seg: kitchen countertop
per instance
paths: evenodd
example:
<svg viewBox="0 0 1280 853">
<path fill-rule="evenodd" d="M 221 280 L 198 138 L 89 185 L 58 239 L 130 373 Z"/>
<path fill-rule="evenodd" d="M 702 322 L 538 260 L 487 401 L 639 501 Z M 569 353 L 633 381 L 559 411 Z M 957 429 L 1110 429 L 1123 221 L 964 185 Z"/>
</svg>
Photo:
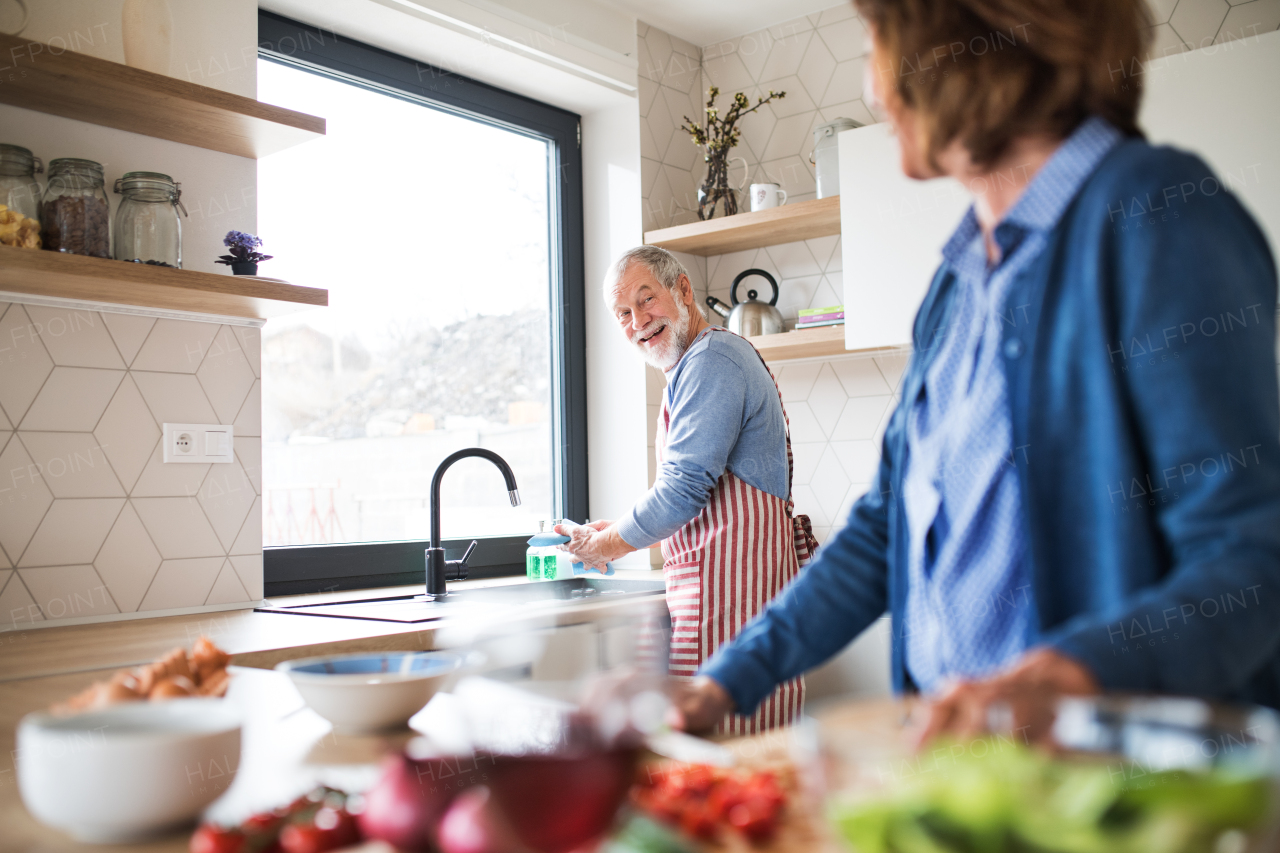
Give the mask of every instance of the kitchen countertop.
<svg viewBox="0 0 1280 853">
<path fill-rule="evenodd" d="M 350 789 L 363 788 L 376 778 L 376 763 L 383 754 L 401 748 L 413 732 L 373 736 L 339 736 L 332 733 L 328 724 L 303 704 L 284 674 L 262 669 L 233 667 L 232 691 L 227 696 L 247 715 L 237 785 L 213 807 L 213 818 L 235 820 L 247 811 L 274 806 L 319 783 Z M 82 844 L 35 822 L 20 803 L 13 760 L 14 728 L 25 713 L 46 706 L 83 688 L 94 676 L 90 673 L 69 673 L 28 679 L 0 686 L 0 849 L 0 853 L 38 853 L 134 850 L 149 853 L 180 853 L 187 850 L 189 830 L 125 848 Z M 866 765 L 849 769 L 874 778 L 877 765 L 906 753 L 900 733 L 904 704 L 885 700 L 870 702 L 847 702 L 829 706 L 817 715 L 829 732 L 836 732 L 842 755 L 866 756 Z M 821 816 L 821 802 L 796 794 L 778 838 L 759 853 L 785 850 L 789 853 L 834 853 L 845 849 L 831 837 Z M 788 761 L 792 741 L 786 730 L 725 742 L 741 765 L 766 766 Z M 708 853 L 721 849 L 708 845 Z"/>
<path fill-rule="evenodd" d="M 415 624 L 257 612 L 249 609 L 202 614 L 0 632 L 0 696 L 9 691 L 11 681 L 74 673 L 93 673 L 151 662 L 178 645 L 188 647 L 203 634 L 235 656 L 236 665 L 269 668 L 285 660 L 306 656 L 368 651 L 413 651 L 433 649 L 436 632 L 473 616 Z M 635 605 L 635 598 L 616 601 L 586 601 L 570 605 L 530 603 L 521 609 L 518 622 L 533 621 L 546 625 L 565 625 L 591 621 L 603 614 Z M 334 602 L 421 592 L 421 585 L 270 598 L 274 605 Z M 451 582 L 449 588 L 461 590 L 530 582 L 520 577 Z M 619 572 L 617 578 L 631 580 L 660 580 L 659 574 L 648 571 Z M 661 600 L 657 595 L 644 600 Z"/>
<path fill-rule="evenodd" d="M 361 651 L 425 650 L 436 647 L 437 633 L 459 623 L 476 621 L 474 615 L 420 625 L 242 611 L 0 633 L 0 828 L 0 853 L 37 853 L 133 850 L 155 853 L 178 853 L 187 849 L 189 830 L 125 848 L 82 844 L 35 822 L 21 803 L 16 779 L 15 728 L 23 716 L 69 697 L 118 668 L 151 661 L 178 645 L 189 646 L 199 635 L 208 635 L 234 656 L 230 697 L 246 714 L 239 783 L 213 807 L 212 818 L 235 820 L 252 810 L 271 807 L 319 783 L 357 790 L 373 782 L 379 757 L 403 746 L 413 732 L 363 737 L 334 735 L 328 723 L 306 707 L 285 676 L 269 669 L 280 661 L 309 655 Z M 902 703 L 887 701 L 828 704 L 817 716 L 837 727 L 853 752 L 873 758 L 902 753 Z M 509 609 L 494 626 L 506 633 L 611 620 L 638 606 L 662 600 L 654 597 L 523 606 L 514 620 Z M 834 853 L 843 848 L 829 836 L 819 812 L 822 803 L 796 795 L 777 841 L 760 852 Z M 727 742 L 742 764 L 761 765 L 787 760 L 792 739 L 783 731 Z M 272 604 L 321 603 L 418 592 L 417 586 L 274 598 Z M 458 590 L 526 582 L 523 577 L 459 582 Z M 622 579 L 654 580 L 652 572 L 624 572 Z"/>
<path fill-rule="evenodd" d="M 435 649 L 438 632 L 463 624 L 486 624 L 473 614 L 418 624 L 256 612 L 250 609 L 206 614 L 0 632 L 0 828 L 0 853 L 79 849 L 100 851 L 120 848 L 80 845 L 35 823 L 19 801 L 14 760 L 15 728 L 24 714 L 43 709 L 74 694 L 117 669 L 153 661 L 176 646 L 188 647 L 203 634 L 232 654 L 241 691 L 257 694 L 247 705 L 261 704 L 280 720 L 301 720 L 284 726 L 279 755 L 274 747 L 264 766 L 295 766 L 318 743 L 347 753 L 342 762 L 372 761 L 389 747 L 382 738 L 326 738 L 328 724 L 304 707 L 284 676 L 267 670 L 282 661 L 306 656 L 366 651 L 411 651 Z M 515 614 L 504 608 L 500 629 L 510 632 L 603 621 L 644 603 L 661 601 L 660 594 L 642 598 L 527 603 Z M 271 598 L 272 605 L 322 603 L 420 592 L 419 586 Z M 460 590 L 529 582 L 521 577 L 452 582 L 449 587 Z M 186 836 L 128 848 L 163 851 L 186 850 Z M 619 579 L 655 580 L 653 572 L 618 572 Z"/>
<path fill-rule="evenodd" d="M 326 722 L 305 706 L 284 675 L 269 670 L 278 661 L 310 655 L 356 651 L 422 650 L 435 647 L 438 632 L 460 622 L 475 622 L 475 615 L 421 625 L 243 611 L 0 633 L 0 817 L 0 853 L 39 853 L 123 849 L 80 844 L 35 822 L 23 807 L 18 791 L 14 751 L 15 728 L 23 716 L 73 695 L 115 669 L 153 660 L 177 645 L 189 646 L 199 635 L 208 635 L 234 656 L 231 698 L 247 713 L 239 785 L 214 807 L 234 819 L 243 811 L 272 805 L 320 782 L 353 789 L 369 785 L 379 756 L 402 746 L 412 732 L 363 738 L 335 736 Z M 639 604 L 660 600 L 659 595 L 642 598 L 523 606 L 515 619 L 505 610 L 501 627 L 509 632 L 608 620 Z M 893 702 L 833 708 L 870 744 L 886 743 L 885 727 L 895 728 L 900 717 Z M 732 744 L 744 762 L 763 761 L 785 755 L 788 739 L 774 733 Z M 416 592 L 417 587 L 273 598 L 272 604 L 322 603 Z M 824 851 L 833 849 L 807 816 L 789 849 Z M 132 850 L 178 853 L 186 849 L 187 832 L 128 847 Z M 523 577 L 459 582 L 458 590 L 526 582 Z M 651 572 L 619 573 L 625 579 L 654 580 Z"/>
</svg>

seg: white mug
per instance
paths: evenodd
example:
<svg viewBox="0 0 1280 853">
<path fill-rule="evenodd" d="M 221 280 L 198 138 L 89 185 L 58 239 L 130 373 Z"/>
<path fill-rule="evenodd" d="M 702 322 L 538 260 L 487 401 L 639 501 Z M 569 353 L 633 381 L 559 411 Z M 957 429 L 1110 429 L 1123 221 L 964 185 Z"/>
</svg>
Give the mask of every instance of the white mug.
<svg viewBox="0 0 1280 853">
<path fill-rule="evenodd" d="M 786 203 L 787 193 L 776 183 L 755 183 L 750 186 L 750 194 L 751 208 L 753 212 L 777 207 Z"/>
</svg>

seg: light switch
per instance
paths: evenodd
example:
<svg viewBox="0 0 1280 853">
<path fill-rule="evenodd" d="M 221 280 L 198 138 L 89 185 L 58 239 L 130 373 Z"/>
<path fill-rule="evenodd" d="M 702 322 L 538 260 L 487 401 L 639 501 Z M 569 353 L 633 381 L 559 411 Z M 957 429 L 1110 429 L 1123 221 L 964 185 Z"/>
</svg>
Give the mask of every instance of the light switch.
<svg viewBox="0 0 1280 853">
<path fill-rule="evenodd" d="M 232 425 L 203 424 L 182 424 L 164 423 L 163 428 L 163 459 L 165 463 L 231 463 L 234 459 L 234 429 Z"/>
<path fill-rule="evenodd" d="M 226 432 L 219 430 L 210 430 L 205 432 L 205 456 L 222 456 L 227 455 L 227 449 L 228 445 Z"/>
</svg>

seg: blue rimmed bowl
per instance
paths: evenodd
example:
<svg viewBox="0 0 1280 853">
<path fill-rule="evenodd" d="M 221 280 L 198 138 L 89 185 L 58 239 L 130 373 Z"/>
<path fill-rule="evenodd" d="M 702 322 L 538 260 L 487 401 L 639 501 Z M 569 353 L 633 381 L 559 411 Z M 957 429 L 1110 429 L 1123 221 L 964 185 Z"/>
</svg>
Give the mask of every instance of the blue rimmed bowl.
<svg viewBox="0 0 1280 853">
<path fill-rule="evenodd" d="M 401 727 L 463 666 L 464 656 L 449 652 L 366 653 L 307 658 L 277 664 L 276 670 L 287 674 L 308 705 L 343 733 L 365 733 Z"/>
</svg>

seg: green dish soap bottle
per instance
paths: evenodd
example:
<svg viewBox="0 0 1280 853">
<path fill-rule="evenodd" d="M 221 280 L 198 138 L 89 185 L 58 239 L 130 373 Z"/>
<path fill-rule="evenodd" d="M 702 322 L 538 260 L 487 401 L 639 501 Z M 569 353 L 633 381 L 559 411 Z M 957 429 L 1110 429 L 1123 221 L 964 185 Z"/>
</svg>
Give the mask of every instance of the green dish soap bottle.
<svg viewBox="0 0 1280 853">
<path fill-rule="evenodd" d="M 558 575 L 558 568 L 561 557 L 569 557 L 566 553 L 559 550 L 558 546 L 570 541 L 569 537 L 556 533 L 554 528 L 561 520 L 540 521 L 540 532 L 528 540 L 528 547 L 526 553 L 526 577 L 531 580 L 555 580 Z"/>
</svg>

